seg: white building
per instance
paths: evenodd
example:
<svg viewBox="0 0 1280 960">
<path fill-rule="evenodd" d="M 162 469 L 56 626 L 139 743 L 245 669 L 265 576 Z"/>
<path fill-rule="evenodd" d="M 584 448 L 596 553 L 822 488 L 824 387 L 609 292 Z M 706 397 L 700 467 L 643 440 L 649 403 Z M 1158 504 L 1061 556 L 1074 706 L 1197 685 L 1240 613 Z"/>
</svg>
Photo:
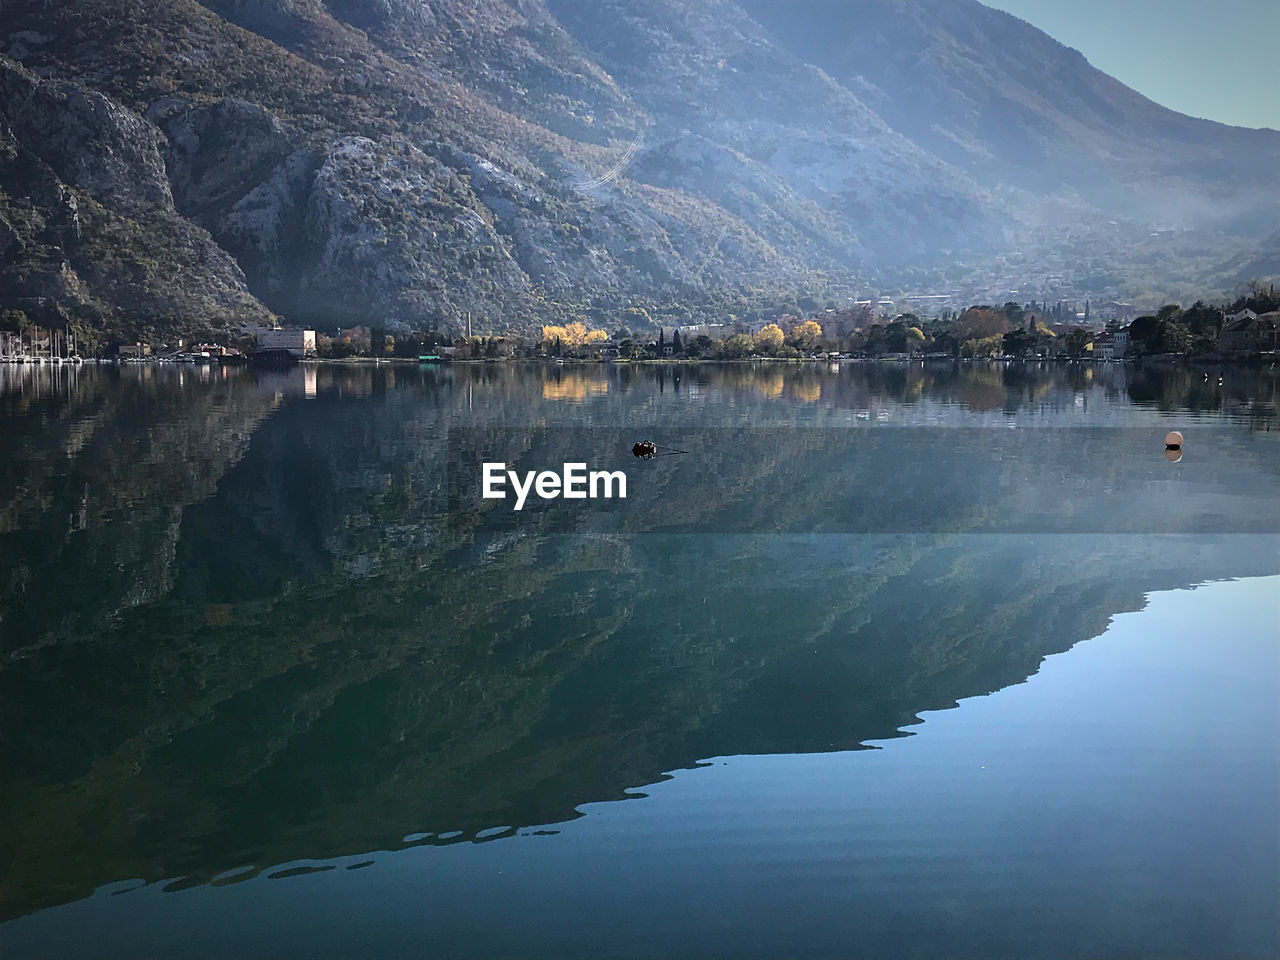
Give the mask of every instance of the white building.
<svg viewBox="0 0 1280 960">
<path fill-rule="evenodd" d="M 1233 314 L 1224 317 L 1223 326 L 1223 330 L 1244 320 L 1252 321 L 1258 319 L 1258 314 L 1250 309 L 1245 309 Z"/>
<path fill-rule="evenodd" d="M 1106 321 L 1119 321 L 1124 322 L 1129 321 L 1137 316 L 1137 312 L 1132 304 L 1114 301 L 1107 301 L 1091 305 L 1090 314 L 1091 319 Z"/>
<path fill-rule="evenodd" d="M 1117 339 L 1121 334 L 1117 332 L 1102 332 L 1095 337 L 1092 344 L 1093 360 L 1111 361 L 1123 357 L 1123 349 L 1117 349 Z M 1127 333 L 1124 335 L 1127 342 Z"/>
<path fill-rule="evenodd" d="M 1126 354 L 1127 350 L 1129 333 L 1127 328 L 1113 332 L 1113 341 L 1114 359 L 1122 359 Z"/>
<path fill-rule="evenodd" d="M 274 328 L 254 325 L 246 328 L 247 332 L 255 336 L 259 351 L 278 350 L 286 351 L 297 358 L 308 357 L 316 355 L 316 335 L 314 330 L 305 330 L 297 328 Z"/>
<path fill-rule="evenodd" d="M 725 324 L 694 324 L 696 325 L 670 326 L 664 326 L 660 328 L 667 341 L 673 341 L 674 335 L 678 332 L 683 343 L 692 342 L 700 336 L 706 336 L 710 339 L 723 339 L 733 332 L 732 326 Z"/>
</svg>

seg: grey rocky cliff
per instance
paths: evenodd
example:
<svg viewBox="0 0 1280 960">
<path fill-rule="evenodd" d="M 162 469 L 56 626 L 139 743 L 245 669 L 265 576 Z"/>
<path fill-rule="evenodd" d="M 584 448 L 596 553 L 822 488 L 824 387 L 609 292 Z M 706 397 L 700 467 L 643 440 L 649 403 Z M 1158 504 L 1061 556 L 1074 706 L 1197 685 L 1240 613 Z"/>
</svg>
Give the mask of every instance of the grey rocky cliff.
<svg viewBox="0 0 1280 960">
<path fill-rule="evenodd" d="M 161 153 L 163 138 L 152 124 L 101 94 L 63 80 L 36 80 L 7 60 L 0 63 L 0 102 L 12 131 L 19 140 L 37 146 L 39 155 L 64 182 L 88 193 L 104 205 L 122 213 L 137 213 L 172 207 L 172 197 Z"/>
<path fill-rule="evenodd" d="M 164 137 L 154 125 L 111 99 L 67 81 L 41 80 L 6 58 L 0 58 L 0 211 L 13 260 L 0 273 L 0 296 L 38 321 L 79 322 L 91 324 L 109 318 L 124 328 L 139 329 L 183 315 L 195 326 L 270 319 L 270 313 L 248 292 L 241 268 L 206 232 L 177 214 L 161 153 Z"/>
<path fill-rule="evenodd" d="M 342 296 L 343 285 L 353 283 L 364 292 L 373 310 L 393 326 L 424 325 L 451 304 L 462 309 L 488 307 L 514 300 L 528 289 L 528 280 L 512 261 L 485 208 L 472 204 L 470 194 L 452 169 L 404 141 L 376 141 L 352 136 L 334 143 L 316 174 L 307 202 L 303 234 L 319 250 L 315 264 L 299 294 L 315 314 Z M 442 283 L 442 277 L 468 275 L 468 289 L 450 293 Z"/>
</svg>

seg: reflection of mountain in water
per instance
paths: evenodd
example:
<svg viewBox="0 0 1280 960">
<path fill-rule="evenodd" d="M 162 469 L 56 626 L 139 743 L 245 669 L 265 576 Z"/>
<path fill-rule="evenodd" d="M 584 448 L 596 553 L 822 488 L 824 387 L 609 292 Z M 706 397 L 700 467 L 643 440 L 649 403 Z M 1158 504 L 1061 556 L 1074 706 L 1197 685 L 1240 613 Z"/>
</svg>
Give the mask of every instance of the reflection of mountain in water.
<svg viewBox="0 0 1280 960">
<path fill-rule="evenodd" d="M 916 714 L 1025 680 L 1044 657 L 1101 632 L 1111 614 L 1140 607 L 1144 593 L 1215 578 L 1277 572 L 1275 537 L 1063 536 L 539 536 L 537 526 L 472 532 L 438 513 L 446 480 L 443 442 L 449 426 L 556 418 L 539 373 L 477 370 L 461 370 L 388 379 L 367 370 L 323 380 L 314 400 L 248 376 L 197 390 L 100 383 L 42 413 L 42 429 L 7 408 L 5 439 L 31 466 L 22 476 L 5 475 L 1 548 L 25 574 L 0 589 L 8 657 L 0 666 L 4 822 L 22 826 L 5 835 L 4 916 L 82 896 L 101 883 L 131 877 L 207 880 L 226 869 L 399 846 L 402 835 L 552 822 L 712 755 L 851 749 L 910 724 Z M 607 407 L 573 411 L 577 419 L 619 420 L 630 410 L 651 423 L 673 381 L 630 370 L 588 396 Z M 770 506 L 783 518 L 835 494 L 821 473 Z M 753 388 L 746 372 L 701 384 L 735 418 Z M 824 396 L 860 394 L 889 406 L 873 382 L 823 381 Z M 60 518 L 72 514 L 87 482 L 92 505 L 81 528 L 59 531 Z M 1055 405 L 1072 388 L 1051 380 L 1034 403 Z M 778 418 L 801 408 L 767 401 L 756 392 L 758 410 Z M 709 490 L 692 490 L 681 509 L 694 510 Z M 149 585 L 132 603 L 121 602 L 135 581 Z"/>
<path fill-rule="evenodd" d="M 0 461 L 10 466 L 0 471 L 0 541 L 6 561 L 0 567 L 0 650 L 8 652 L 33 639 L 71 638 L 96 629 L 103 619 L 163 596 L 172 585 L 172 558 L 181 534 L 183 508 L 212 494 L 220 477 L 240 458 L 256 428 L 278 403 L 274 392 L 251 385 L 202 384 L 198 376 L 157 378 L 152 367 L 134 371 L 128 389 L 121 389 L 116 371 L 30 370 L 24 382 L 8 383 L 25 370 L 0 367 Z"/>
</svg>

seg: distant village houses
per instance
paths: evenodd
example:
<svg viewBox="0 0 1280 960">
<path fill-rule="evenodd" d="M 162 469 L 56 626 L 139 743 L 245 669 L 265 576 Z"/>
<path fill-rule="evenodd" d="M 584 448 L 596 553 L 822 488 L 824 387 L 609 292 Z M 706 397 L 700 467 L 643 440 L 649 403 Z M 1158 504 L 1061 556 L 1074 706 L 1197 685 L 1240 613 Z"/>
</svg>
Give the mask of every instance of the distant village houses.
<svg viewBox="0 0 1280 960">
<path fill-rule="evenodd" d="M 1273 352 L 1277 350 L 1277 324 L 1280 319 L 1280 310 L 1259 315 L 1247 310 L 1227 319 L 1219 338 L 1220 348 L 1225 353 L 1246 353 Z"/>
<path fill-rule="evenodd" d="M 1111 361 L 1124 356 L 1123 351 L 1117 349 L 1116 334 L 1111 332 L 1104 332 L 1096 335 L 1091 346 L 1094 359 L 1106 361 Z"/>
<path fill-rule="evenodd" d="M 1105 301 L 1096 305 L 1092 306 L 1090 319 L 1103 322 L 1112 321 L 1128 322 L 1136 318 L 1138 313 L 1133 304 L 1115 301 Z"/>
</svg>

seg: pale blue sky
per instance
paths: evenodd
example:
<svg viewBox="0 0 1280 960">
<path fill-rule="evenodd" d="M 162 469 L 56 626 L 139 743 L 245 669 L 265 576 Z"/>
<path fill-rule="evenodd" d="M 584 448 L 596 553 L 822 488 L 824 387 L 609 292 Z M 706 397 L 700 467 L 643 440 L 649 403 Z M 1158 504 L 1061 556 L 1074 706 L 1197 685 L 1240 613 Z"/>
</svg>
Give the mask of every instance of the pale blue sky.
<svg viewBox="0 0 1280 960">
<path fill-rule="evenodd" d="M 1159 103 L 1184 113 L 1243 126 L 1280 128 L 1280 76 L 1276 70 L 1277 45 L 1280 41 L 1280 0 L 982 0 L 988 5 L 1011 12 L 1084 54 L 1092 64 Z"/>
</svg>

